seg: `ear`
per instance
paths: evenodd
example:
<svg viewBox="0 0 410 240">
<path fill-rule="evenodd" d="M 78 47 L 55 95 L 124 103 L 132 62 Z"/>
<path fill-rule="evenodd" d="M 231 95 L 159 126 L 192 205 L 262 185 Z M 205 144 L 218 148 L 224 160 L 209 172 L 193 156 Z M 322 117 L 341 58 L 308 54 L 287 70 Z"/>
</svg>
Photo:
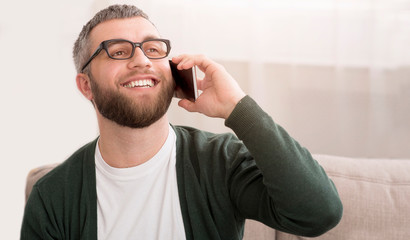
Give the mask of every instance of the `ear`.
<svg viewBox="0 0 410 240">
<path fill-rule="evenodd" d="M 93 99 L 93 95 L 92 95 L 90 79 L 89 79 L 88 75 L 87 75 L 83 73 L 79 73 L 76 77 L 76 81 L 77 87 L 82 94 L 89 100 L 92 101 Z"/>
</svg>

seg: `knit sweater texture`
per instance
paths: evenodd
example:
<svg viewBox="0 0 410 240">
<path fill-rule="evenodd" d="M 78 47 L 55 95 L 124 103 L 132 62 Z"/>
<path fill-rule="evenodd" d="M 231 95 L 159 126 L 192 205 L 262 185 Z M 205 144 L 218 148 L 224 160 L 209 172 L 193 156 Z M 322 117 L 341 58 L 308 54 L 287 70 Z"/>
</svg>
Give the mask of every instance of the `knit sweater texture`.
<svg viewBox="0 0 410 240">
<path fill-rule="evenodd" d="M 178 191 L 185 230 L 187 239 L 242 239 L 245 219 L 257 220 L 273 228 L 293 234 L 312 237 L 317 236 L 331 229 L 339 222 L 342 215 L 342 205 L 335 187 L 322 168 L 306 149 L 301 146 L 247 95 L 237 105 L 224 124 L 236 133 L 215 134 L 184 126 L 173 126 L 177 136 L 176 164 Z M 21 239 L 82 239 L 93 240 L 97 239 L 97 200 L 94 156 L 97 139 L 81 148 L 65 161 L 37 182 L 34 186 L 26 205 L 21 231 Z M 143 236 L 135 236 L 135 239 L 143 239 Z"/>
</svg>

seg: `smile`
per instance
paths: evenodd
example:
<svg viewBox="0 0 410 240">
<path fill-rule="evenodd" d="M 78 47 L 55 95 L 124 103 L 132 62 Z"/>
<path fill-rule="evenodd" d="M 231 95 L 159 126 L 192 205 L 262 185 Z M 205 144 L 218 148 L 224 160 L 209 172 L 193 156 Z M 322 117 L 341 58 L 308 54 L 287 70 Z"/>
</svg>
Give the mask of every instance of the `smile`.
<svg viewBox="0 0 410 240">
<path fill-rule="evenodd" d="M 136 88 L 134 87 L 147 88 L 154 87 L 155 85 L 155 81 L 151 79 L 144 79 L 142 80 L 138 80 L 127 83 L 123 85 L 124 87 L 129 88 Z"/>
</svg>

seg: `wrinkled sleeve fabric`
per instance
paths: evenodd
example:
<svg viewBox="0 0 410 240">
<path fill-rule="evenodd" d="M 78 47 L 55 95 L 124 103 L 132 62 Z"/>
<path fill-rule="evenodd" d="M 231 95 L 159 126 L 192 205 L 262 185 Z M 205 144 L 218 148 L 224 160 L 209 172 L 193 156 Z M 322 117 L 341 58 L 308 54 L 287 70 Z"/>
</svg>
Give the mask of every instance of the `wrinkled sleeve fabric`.
<svg viewBox="0 0 410 240">
<path fill-rule="evenodd" d="M 322 167 L 312 157 L 308 150 L 304 148 L 295 140 L 266 113 L 260 107 L 252 98 L 246 96 L 239 103 L 224 124 L 233 130 L 239 139 L 243 142 L 246 149 L 239 150 L 237 158 L 232 164 L 227 182 L 230 196 L 241 217 L 258 220 L 276 229 L 298 235 L 311 237 L 320 235 L 332 228 L 340 221 L 342 214 L 342 204 L 334 184 L 328 177 Z M 240 152 L 247 152 L 248 150 L 251 156 L 244 154 L 242 158 Z"/>
<path fill-rule="evenodd" d="M 56 221 L 53 221 L 53 216 L 50 216 L 47 210 L 47 205 L 41 195 L 41 193 L 35 184 L 26 205 L 22 225 L 20 239 L 23 240 L 34 240 L 39 239 L 43 240 L 62 239 L 57 230 Z"/>
<path fill-rule="evenodd" d="M 46 240 L 51 239 L 73 239 L 78 240 L 82 239 L 93 240 L 97 239 L 97 210 L 96 212 L 97 201 L 95 183 L 94 153 L 97 140 L 94 140 L 78 150 L 65 161 L 44 176 L 36 182 L 28 199 L 25 209 L 21 230 L 21 239 L 42 239 Z"/>
</svg>

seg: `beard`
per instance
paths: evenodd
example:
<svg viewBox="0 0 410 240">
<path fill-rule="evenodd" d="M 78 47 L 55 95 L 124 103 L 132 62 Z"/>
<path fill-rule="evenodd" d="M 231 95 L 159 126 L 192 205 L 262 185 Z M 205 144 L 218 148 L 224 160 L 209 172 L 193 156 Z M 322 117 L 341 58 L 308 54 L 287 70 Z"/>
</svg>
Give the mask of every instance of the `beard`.
<svg viewBox="0 0 410 240">
<path fill-rule="evenodd" d="M 94 97 L 94 104 L 102 116 L 116 123 L 121 126 L 133 128 L 144 128 L 149 126 L 165 115 L 170 105 L 173 96 L 175 85 L 173 81 L 166 80 L 165 77 L 161 76 L 161 83 L 164 84 L 158 96 L 157 95 L 153 101 L 148 101 L 148 98 L 141 103 L 135 102 L 137 101 L 115 90 L 109 89 L 103 89 L 99 84 L 98 85 L 90 73 L 90 78 L 91 90 Z"/>
</svg>

